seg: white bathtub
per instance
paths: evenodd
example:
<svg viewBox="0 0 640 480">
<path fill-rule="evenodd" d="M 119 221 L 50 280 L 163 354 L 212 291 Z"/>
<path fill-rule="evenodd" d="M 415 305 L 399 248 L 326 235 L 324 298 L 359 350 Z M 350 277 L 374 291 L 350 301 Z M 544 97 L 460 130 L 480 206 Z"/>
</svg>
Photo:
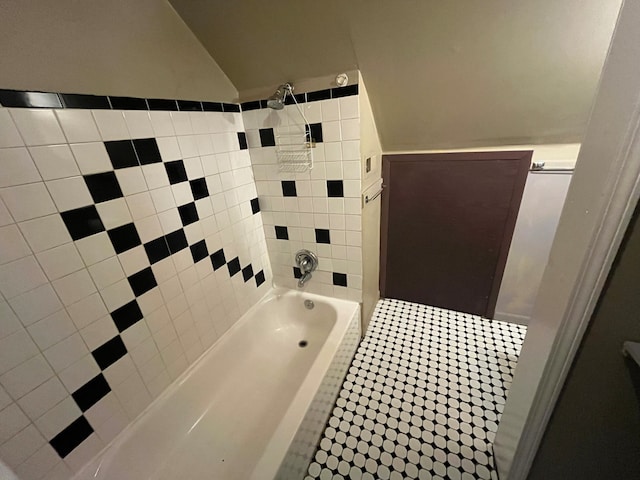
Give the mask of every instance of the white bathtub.
<svg viewBox="0 0 640 480">
<path fill-rule="evenodd" d="M 360 337 L 359 308 L 357 303 L 275 288 L 250 310 L 184 374 L 173 384 L 132 424 L 75 476 L 75 480 L 99 479 L 104 480 L 200 480 L 287 479 L 300 477 L 319 438 L 321 426 L 329 413 Z M 313 300 L 314 309 L 305 309 L 304 300 Z M 299 346 L 300 341 L 308 342 L 304 348 Z"/>
</svg>

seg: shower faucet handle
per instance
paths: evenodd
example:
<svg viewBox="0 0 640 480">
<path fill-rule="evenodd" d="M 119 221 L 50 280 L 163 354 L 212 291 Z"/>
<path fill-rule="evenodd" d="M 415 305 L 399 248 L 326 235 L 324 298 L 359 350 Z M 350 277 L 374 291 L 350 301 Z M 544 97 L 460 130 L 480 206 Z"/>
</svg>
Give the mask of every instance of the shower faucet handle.
<svg viewBox="0 0 640 480">
<path fill-rule="evenodd" d="M 295 256 L 295 260 L 296 264 L 300 269 L 302 273 L 307 273 L 312 272 L 316 270 L 318 265 L 318 259 L 316 255 L 312 252 L 308 250 L 302 249 L 297 252 Z"/>
</svg>

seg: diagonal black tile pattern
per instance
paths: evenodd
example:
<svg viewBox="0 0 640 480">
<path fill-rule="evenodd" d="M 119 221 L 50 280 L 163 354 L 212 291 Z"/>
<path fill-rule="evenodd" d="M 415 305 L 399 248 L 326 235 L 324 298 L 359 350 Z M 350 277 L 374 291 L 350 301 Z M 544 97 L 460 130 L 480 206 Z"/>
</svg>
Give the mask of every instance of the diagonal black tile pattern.
<svg viewBox="0 0 640 480">
<path fill-rule="evenodd" d="M 106 230 L 94 205 L 89 206 L 60 213 L 66 227 L 73 240 L 78 240 Z"/>
<path fill-rule="evenodd" d="M 209 196 L 209 193 L 205 178 L 198 178 L 200 179 L 191 180 L 189 181 L 194 200 L 198 200 Z"/>
<path fill-rule="evenodd" d="M 165 236 L 167 244 L 171 253 L 174 254 L 189 246 L 183 229 L 179 229 Z"/>
<path fill-rule="evenodd" d="M 196 203 L 188 203 L 190 204 L 183 205 L 178 208 L 179 215 L 182 222 L 183 226 L 186 226 L 195 222 L 199 220 L 199 218 L 195 204 Z"/>
<path fill-rule="evenodd" d="M 117 169 L 138 166 L 139 164 L 133 144 L 132 140 L 119 140 L 117 141 L 108 141 L 104 142 L 108 154 L 114 169 Z"/>
<path fill-rule="evenodd" d="M 124 196 L 114 171 L 100 173 L 83 176 L 88 189 L 95 203 L 99 203 L 123 197 Z"/>
<path fill-rule="evenodd" d="M 281 181 L 281 185 L 283 194 L 286 197 L 297 196 L 297 192 L 296 185 L 295 181 Z"/>
<path fill-rule="evenodd" d="M 262 285 L 265 281 L 265 275 L 263 270 L 262 270 L 256 274 L 254 278 L 255 278 L 256 286 L 258 287 Z"/>
<path fill-rule="evenodd" d="M 168 246 L 164 236 L 144 244 L 144 248 L 151 265 L 152 265 L 170 256 L 171 254 Z"/>
<path fill-rule="evenodd" d="M 130 223 L 111 230 L 107 232 L 116 252 L 118 254 L 136 247 L 136 246 L 141 245 L 141 241 L 134 223 Z"/>
<path fill-rule="evenodd" d="M 238 141 L 240 150 L 243 150 L 248 148 L 247 140 L 245 132 L 237 132 Z"/>
<path fill-rule="evenodd" d="M 182 160 L 175 161 L 165 162 L 165 167 L 170 183 L 173 184 L 180 183 L 188 180 L 186 171 Z"/>
<path fill-rule="evenodd" d="M 145 138 L 141 139 L 134 139 L 133 142 L 138 159 L 141 165 L 145 165 L 149 164 L 162 162 L 161 155 L 155 138 Z"/>
<path fill-rule="evenodd" d="M 243 268 L 242 271 L 243 278 L 246 284 L 253 276 L 254 274 L 253 271 L 252 266 L 250 263 L 249 265 Z"/>
<path fill-rule="evenodd" d="M 230 260 L 227 264 L 229 275 L 232 277 L 238 273 L 241 269 L 239 259 L 238 257 L 233 258 L 235 259 Z"/>
<path fill-rule="evenodd" d="M 220 249 L 214 253 L 210 256 L 212 264 L 214 270 L 217 270 L 226 264 L 226 261 L 223 249 Z"/>
<path fill-rule="evenodd" d="M 327 189 L 328 197 L 344 197 L 344 189 L 342 180 L 327 180 Z"/>
<path fill-rule="evenodd" d="M 265 128 L 263 129 L 259 129 L 259 134 L 262 147 L 268 147 L 276 145 L 275 139 L 274 132 L 273 128 Z"/>
<path fill-rule="evenodd" d="M 317 229 L 316 227 L 315 231 L 316 243 L 328 244 L 332 243 L 330 241 L 330 230 L 326 229 Z"/>
<path fill-rule="evenodd" d="M 205 240 L 201 240 L 195 244 L 190 246 L 192 257 L 195 264 L 208 256 L 208 252 Z"/>
<path fill-rule="evenodd" d="M 143 315 L 139 306 L 136 300 L 132 300 L 132 301 L 111 312 L 111 316 L 119 332 L 122 332 L 142 319 Z"/>
<path fill-rule="evenodd" d="M 111 391 L 111 389 L 103 375 L 101 373 L 88 382 L 73 393 L 72 396 L 78 406 L 82 412 L 85 412 Z"/>
<path fill-rule="evenodd" d="M 278 239 L 285 240 L 289 240 L 288 229 L 286 226 L 274 226 L 276 238 Z"/>
<path fill-rule="evenodd" d="M 343 478 L 391 479 L 398 478 L 480 480 L 497 480 L 492 457 L 492 444 L 527 327 L 482 319 L 477 316 L 398 300 L 384 299 L 379 302 L 365 336 L 358 349 L 308 471 L 306 479 Z"/>
<path fill-rule="evenodd" d="M 84 416 L 81 416 L 73 422 L 61 432 L 54 437 L 49 443 L 54 449 L 60 457 L 64 458 L 83 442 L 87 438 L 91 435 L 94 431 Z"/>
<path fill-rule="evenodd" d="M 92 355 L 97 363 L 101 370 L 104 370 L 110 366 L 125 355 L 127 352 L 126 348 L 120 336 L 118 335 L 92 351 Z"/>
<path fill-rule="evenodd" d="M 333 285 L 345 287 L 347 287 L 347 276 L 346 274 L 333 272 Z"/>
<path fill-rule="evenodd" d="M 137 297 L 142 295 L 153 288 L 157 286 L 157 282 L 152 270 L 150 266 L 128 277 L 128 281 L 132 289 L 135 296 Z"/>
</svg>

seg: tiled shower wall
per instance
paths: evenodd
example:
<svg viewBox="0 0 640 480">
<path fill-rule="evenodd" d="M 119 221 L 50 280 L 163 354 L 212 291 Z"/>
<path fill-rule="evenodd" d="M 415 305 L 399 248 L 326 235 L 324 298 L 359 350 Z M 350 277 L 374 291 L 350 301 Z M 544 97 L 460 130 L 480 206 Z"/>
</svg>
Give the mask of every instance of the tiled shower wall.
<svg viewBox="0 0 640 480">
<path fill-rule="evenodd" d="M 297 278 L 301 275 L 294 262 L 294 253 L 303 248 L 313 251 L 319 258 L 319 267 L 305 287 L 305 291 L 362 302 L 362 254 L 360 128 L 358 93 L 358 84 L 346 87 L 295 95 L 311 128 L 311 134 L 316 143 L 313 150 L 314 164 L 312 169 L 303 173 L 283 172 L 279 170 L 275 146 L 280 132 L 289 129 L 291 125 L 303 125 L 302 117 L 291 99 L 282 111 L 267 108 L 265 100 L 242 104 L 243 116 L 255 179 L 263 215 L 264 228 L 275 284 L 297 289 Z"/>
<path fill-rule="evenodd" d="M 68 478 L 116 435 L 238 319 L 268 289 L 271 282 L 270 268 L 248 150 L 241 150 L 243 121 L 237 105 L 46 94 L 31 96 L 36 105 L 48 108 L 0 108 L 0 457 L 24 480 Z M 0 96 L 4 106 L 17 100 L 5 91 Z"/>
</svg>

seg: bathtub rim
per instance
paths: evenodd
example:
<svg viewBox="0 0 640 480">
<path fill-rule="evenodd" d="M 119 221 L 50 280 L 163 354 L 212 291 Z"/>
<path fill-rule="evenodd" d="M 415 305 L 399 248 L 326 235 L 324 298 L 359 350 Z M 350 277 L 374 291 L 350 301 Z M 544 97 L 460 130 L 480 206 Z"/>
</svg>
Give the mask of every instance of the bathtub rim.
<svg viewBox="0 0 640 480">
<path fill-rule="evenodd" d="M 304 381 L 300 386 L 276 429 L 272 435 L 263 453 L 254 468 L 249 480 L 273 480 L 276 476 L 289 448 L 293 441 L 315 396 L 331 365 L 331 361 L 338 350 L 344 337 L 353 321 L 357 322 L 360 336 L 362 338 L 361 321 L 361 307 L 358 302 L 333 298 L 315 294 L 308 294 L 304 292 L 295 292 L 302 294 L 344 302 L 344 306 L 352 306 L 349 317 L 342 323 L 337 321 L 308 371 Z"/>
</svg>

